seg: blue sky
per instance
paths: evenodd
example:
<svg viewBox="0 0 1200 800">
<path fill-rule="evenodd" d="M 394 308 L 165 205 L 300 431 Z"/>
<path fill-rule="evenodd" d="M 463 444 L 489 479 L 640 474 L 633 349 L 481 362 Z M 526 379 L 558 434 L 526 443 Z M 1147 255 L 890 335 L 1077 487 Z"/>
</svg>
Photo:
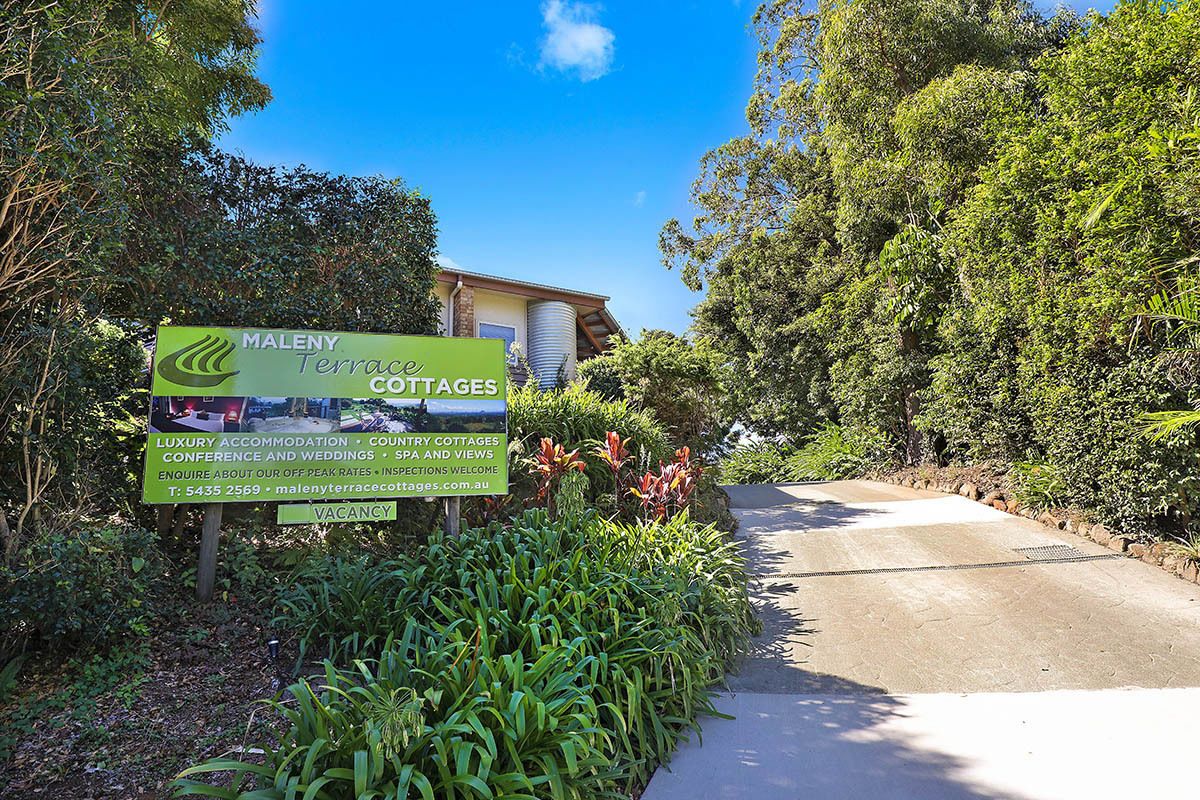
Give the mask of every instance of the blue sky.
<svg viewBox="0 0 1200 800">
<path fill-rule="evenodd" d="M 233 120 L 219 145 L 261 163 L 296 165 L 345 174 L 398 176 L 430 197 L 439 220 L 441 253 L 465 269 L 611 295 L 611 308 L 631 335 L 652 326 L 684 332 L 697 297 L 659 263 L 656 234 L 667 217 L 691 218 L 687 195 L 702 153 L 745 130 L 743 111 L 754 70 L 755 46 L 747 26 L 756 4 L 717 0 L 705 2 L 613 2 L 603 5 L 553 0 L 447 3 L 361 3 L 352 8 L 314 0 L 260 0 L 260 26 L 264 40 L 258 71 L 275 96 L 267 110 Z"/>
</svg>

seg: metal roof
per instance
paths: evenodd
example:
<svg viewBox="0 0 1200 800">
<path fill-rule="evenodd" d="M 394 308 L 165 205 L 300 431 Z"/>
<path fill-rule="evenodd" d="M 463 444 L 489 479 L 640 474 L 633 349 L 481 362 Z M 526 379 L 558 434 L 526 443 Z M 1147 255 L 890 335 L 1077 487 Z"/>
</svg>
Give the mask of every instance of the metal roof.
<svg viewBox="0 0 1200 800">
<path fill-rule="evenodd" d="M 448 269 L 440 266 L 440 272 L 445 275 L 480 278 L 517 287 L 546 290 L 560 292 L 564 294 L 580 296 L 596 300 L 607 301 L 612 298 L 609 296 L 551 285 L 519 280 L 490 274 L 478 273 L 460 269 Z"/>
</svg>

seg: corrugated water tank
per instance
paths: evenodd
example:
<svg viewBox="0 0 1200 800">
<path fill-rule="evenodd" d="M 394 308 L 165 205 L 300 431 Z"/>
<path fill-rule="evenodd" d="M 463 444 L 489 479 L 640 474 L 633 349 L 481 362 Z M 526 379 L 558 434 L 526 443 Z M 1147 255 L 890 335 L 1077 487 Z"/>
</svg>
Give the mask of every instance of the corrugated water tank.
<svg viewBox="0 0 1200 800">
<path fill-rule="evenodd" d="M 576 309 L 566 302 L 545 300 L 532 302 L 528 305 L 527 316 L 528 360 L 542 388 L 550 388 L 556 385 L 561 377 L 574 378 L 576 363 Z"/>
</svg>

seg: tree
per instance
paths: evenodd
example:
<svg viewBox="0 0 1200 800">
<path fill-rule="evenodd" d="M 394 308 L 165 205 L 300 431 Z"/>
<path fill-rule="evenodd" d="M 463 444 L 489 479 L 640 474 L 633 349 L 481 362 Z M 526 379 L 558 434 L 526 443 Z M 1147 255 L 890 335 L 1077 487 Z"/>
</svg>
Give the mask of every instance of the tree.
<svg viewBox="0 0 1200 800">
<path fill-rule="evenodd" d="M 931 364 L 934 380 L 922 426 L 943 432 L 952 454 L 1046 462 L 1062 475 L 1067 502 L 1102 510 L 1108 520 L 1134 532 L 1184 525 L 1195 512 L 1199 470 L 1195 435 L 1185 429 L 1157 442 L 1137 436 L 1141 413 L 1178 409 L 1195 401 L 1196 384 L 1173 382 L 1160 354 L 1171 338 L 1147 335 L 1139 319 L 1154 297 L 1189 294 L 1200 240 L 1199 158 L 1200 108 L 1194 87 L 1200 82 L 1200 6 L 1193 2 L 1166 3 L 1130 2 L 1117 7 L 1109 17 L 1092 16 L 1065 48 L 1043 57 L 1036 65 L 1037 113 L 1015 113 L 991 163 L 981 170 L 980 182 L 946 228 L 944 252 L 953 258 L 958 272 L 958 298 L 941 331 L 941 353 Z"/>
<path fill-rule="evenodd" d="M 0 253 L 0 402 L 6 410 L 0 435 L 0 534 L 10 555 L 30 522 L 37 524 L 42 506 L 53 490 L 71 495 L 74 475 L 69 468 L 92 440 L 65 420 L 80 412 L 90 371 L 71 361 L 91 342 L 108 341 L 116 329 L 104 326 L 93 302 L 103 291 L 128 218 L 127 175 L 140 147 L 165 138 L 199 140 L 220 129 L 226 115 L 261 106 L 270 95 L 252 73 L 258 37 L 250 23 L 254 5 L 248 0 L 184 0 L 180 2 L 105 2 L 16 0 L 0 8 Z M 105 384 L 136 381 L 136 374 L 120 373 Z M 114 365 L 129 365 L 126 355 L 100 361 Z M 93 419 L 104 409 L 91 408 Z"/>
<path fill-rule="evenodd" d="M 622 400 L 626 399 L 625 389 L 620 375 L 613 359 L 600 357 L 588 359 L 578 365 L 577 374 L 587 390 L 595 393 L 607 400 Z"/>
<path fill-rule="evenodd" d="M 237 325 L 429 334 L 435 333 L 439 307 L 434 295 L 436 224 L 428 199 L 396 180 L 328 175 L 303 168 L 283 169 L 260 166 L 205 146 L 182 147 L 174 144 L 142 159 L 134 175 L 133 213 L 102 304 L 107 313 L 152 326 L 168 320 L 174 324 Z"/>
<path fill-rule="evenodd" d="M 690 230 L 671 220 L 662 233 L 664 257 L 693 288 L 707 283 L 708 295 L 695 309 L 697 335 L 712 343 L 738 376 L 732 405 L 755 430 L 794 441 L 830 422 L 849 429 L 881 430 L 904 461 L 1032 463 L 1060 478 L 1063 498 L 1131 531 L 1178 528 L 1194 517 L 1200 485 L 1195 429 L 1182 423 L 1157 442 L 1137 435 L 1143 413 L 1186 423 L 1200 399 L 1193 373 L 1180 369 L 1192 324 L 1181 303 L 1191 303 L 1200 241 L 1200 58 L 1200 6 L 1190 0 L 1122 3 L 1108 16 L 1041 18 L 1022 3 L 828 2 L 814 8 L 781 0 L 762 7 L 755 17 L 763 52 L 748 112 L 751 133 L 707 154 L 692 195 L 700 211 Z M 1174 318 L 1146 329 L 1153 315 Z"/>
<path fill-rule="evenodd" d="M 700 211 L 689 231 L 672 219 L 659 237 L 667 267 L 679 266 L 685 283 L 697 289 L 707 280 L 708 296 L 697 309 L 697 332 L 720 348 L 746 388 L 744 420 L 763 432 L 798 438 L 830 421 L 886 431 L 910 462 L 921 457 L 921 434 L 916 425 L 936 328 L 954 284 L 953 270 L 942 261 L 938 238 L 956 203 L 961 203 L 990 154 L 993 112 L 1021 102 L 1026 84 L 1020 76 L 1035 56 L 1059 42 L 1070 23 L 1046 23 L 1024 2 L 999 2 L 988 8 L 963 0 L 948 4 L 931 0 L 829 2 L 810 9 L 800 0 L 776 0 L 761 7 L 754 17 L 760 43 L 759 68 L 747 110 L 750 132 L 705 155 L 691 196 Z"/>
</svg>

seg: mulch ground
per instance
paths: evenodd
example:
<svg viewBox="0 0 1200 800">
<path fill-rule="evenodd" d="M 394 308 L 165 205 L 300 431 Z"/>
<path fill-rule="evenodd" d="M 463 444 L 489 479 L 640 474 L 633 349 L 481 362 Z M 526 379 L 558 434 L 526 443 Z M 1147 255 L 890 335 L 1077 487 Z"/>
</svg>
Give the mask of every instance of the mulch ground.
<svg viewBox="0 0 1200 800">
<path fill-rule="evenodd" d="M 204 605 L 186 604 L 173 619 L 160 620 L 149 636 L 123 645 L 86 663 L 65 665 L 47 657 L 24 665 L 15 696 L 0 708 L 0 724 L 12 756 L 0 768 L 0 796 L 7 798 L 169 798 L 171 782 L 181 769 L 210 757 L 237 754 L 237 749 L 271 738 L 269 727 L 281 725 L 278 716 L 257 702 L 273 695 L 272 682 L 279 670 L 288 673 L 296 654 L 285 646 L 276 667 L 269 661 L 266 642 L 270 637 L 266 611 L 233 603 Z"/>
</svg>

